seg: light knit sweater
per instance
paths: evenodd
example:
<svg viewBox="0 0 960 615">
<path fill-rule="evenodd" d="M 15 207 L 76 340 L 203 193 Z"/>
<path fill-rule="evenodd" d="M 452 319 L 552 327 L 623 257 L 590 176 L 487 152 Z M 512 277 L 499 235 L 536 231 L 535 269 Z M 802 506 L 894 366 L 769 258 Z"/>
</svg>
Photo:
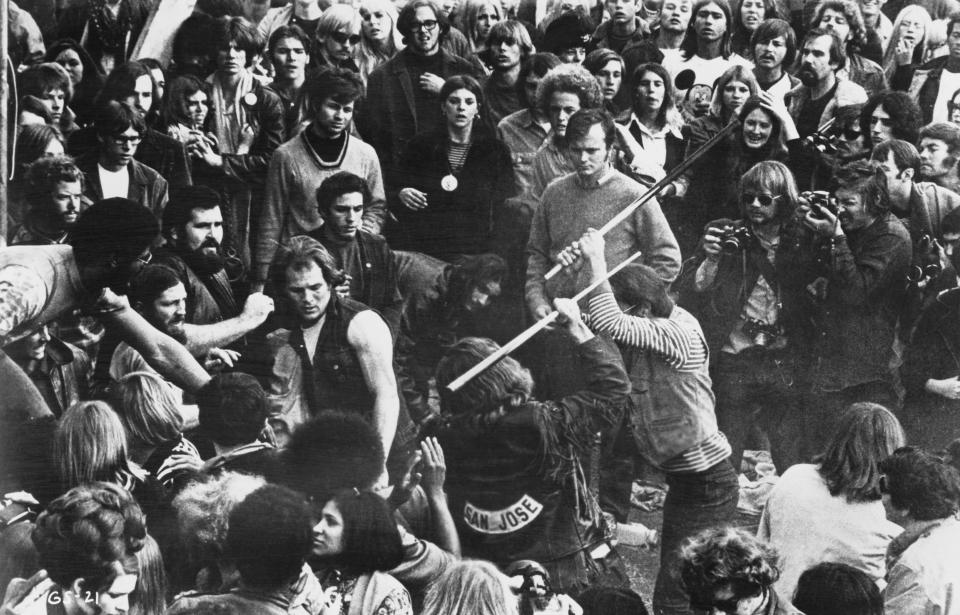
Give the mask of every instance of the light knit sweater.
<svg viewBox="0 0 960 615">
<path fill-rule="evenodd" d="M 254 255 L 254 274 L 259 282 L 264 280 L 279 245 L 291 237 L 312 231 L 323 224 L 317 208 L 316 190 L 325 179 L 341 171 L 349 171 L 366 180 L 371 193 L 371 202 L 366 204 L 364 222 L 366 227 L 369 213 L 380 212 L 381 218 L 385 205 L 385 191 L 378 157 L 372 147 L 348 132 L 342 159 L 334 164 L 323 163 L 302 134 L 279 146 L 271 158 L 268 171 L 265 197 Z"/>
<path fill-rule="evenodd" d="M 798 464 L 789 468 L 779 480 L 771 492 L 761 518 L 758 537 L 769 542 L 778 549 L 781 559 L 781 576 L 774 586 L 780 596 L 792 596 L 801 573 L 808 568 L 823 562 L 845 563 L 865 572 L 877 582 L 885 577 L 885 554 L 889 542 L 903 530 L 899 526 L 887 520 L 882 502 L 848 502 L 844 495 L 832 496 L 816 465 Z"/>
<path fill-rule="evenodd" d="M 576 276 L 563 272 L 546 283 L 544 276 L 553 265 L 557 254 L 564 248 L 580 238 L 588 228 L 598 229 L 646 192 L 641 185 L 616 170 L 609 170 L 596 186 L 584 186 L 575 173 L 564 176 L 548 185 L 534 214 L 527 249 L 528 263 L 526 298 L 531 312 L 555 297 L 570 297 L 576 292 Z M 657 201 L 651 199 L 605 235 L 605 254 L 608 267 L 617 265 L 638 250 L 642 251 L 642 262 L 653 268 L 664 281 L 672 282 L 679 273 L 681 262 L 679 247 Z"/>
</svg>

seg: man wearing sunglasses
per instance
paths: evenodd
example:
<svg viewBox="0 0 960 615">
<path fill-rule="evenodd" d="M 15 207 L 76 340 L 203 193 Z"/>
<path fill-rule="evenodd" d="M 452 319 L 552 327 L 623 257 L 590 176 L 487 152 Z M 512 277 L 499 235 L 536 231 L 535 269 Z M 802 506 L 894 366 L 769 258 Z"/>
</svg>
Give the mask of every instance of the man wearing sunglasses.
<svg viewBox="0 0 960 615">
<path fill-rule="evenodd" d="M 147 208 L 159 218 L 168 201 L 168 183 L 158 172 L 138 161 L 134 157 L 146 128 L 142 115 L 126 102 L 108 101 L 101 104 L 97 111 L 94 124 L 98 142 L 97 149 L 77 158 L 77 166 L 85 174 L 84 195 L 91 203 L 108 198 L 127 198 Z"/>
<path fill-rule="evenodd" d="M 784 325 L 781 285 L 785 273 L 777 251 L 782 242 L 783 233 L 798 203 L 797 188 L 791 171 L 780 162 L 764 161 L 751 168 L 741 180 L 739 197 L 742 218 L 738 220 L 722 219 L 709 223 L 693 262 L 681 284 L 684 301 L 700 319 L 711 349 L 720 350 L 712 353 L 718 425 L 731 444 L 733 467 L 739 469 L 743 451 L 752 427 L 757 424 L 767 433 L 776 466 L 782 469 L 799 460 L 789 418 L 796 415 L 798 391 L 795 367 L 798 357 L 795 343 Z"/>
<path fill-rule="evenodd" d="M 705 611 L 712 614 L 741 615 L 801 615 L 786 598 L 778 596 L 773 587 L 780 574 L 777 564 L 778 557 L 774 548 L 742 530 L 730 528 L 708 529 L 695 536 L 682 548 L 680 574 L 683 583 L 690 596 L 690 607 L 696 611 Z"/>
<path fill-rule="evenodd" d="M 359 68 L 354 59 L 355 48 L 360 42 L 361 17 L 358 11 L 351 6 L 339 4 L 329 8 L 322 15 L 317 24 L 312 62 L 315 69 L 320 70 L 333 67 L 346 69 L 359 74 Z"/>
<path fill-rule="evenodd" d="M 475 66 L 468 60 L 450 53 L 442 45 L 450 30 L 450 23 L 433 0 L 413 0 L 402 9 L 397 21 L 397 27 L 403 36 L 406 47 L 391 59 L 378 67 L 369 77 L 368 90 L 376 94 L 367 98 L 358 118 L 358 127 L 365 140 L 373 145 L 384 168 L 384 175 L 390 177 L 409 141 L 417 133 L 441 129 L 440 101 L 438 95 L 445 80 L 453 75 L 464 74 L 482 78 Z"/>
</svg>

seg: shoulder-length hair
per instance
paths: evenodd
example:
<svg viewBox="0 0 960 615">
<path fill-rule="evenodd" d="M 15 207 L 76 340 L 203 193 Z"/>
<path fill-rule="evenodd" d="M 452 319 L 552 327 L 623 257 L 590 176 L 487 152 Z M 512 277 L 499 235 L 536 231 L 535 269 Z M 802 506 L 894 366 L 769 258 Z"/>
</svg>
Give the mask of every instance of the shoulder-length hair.
<svg viewBox="0 0 960 615">
<path fill-rule="evenodd" d="M 753 51 L 752 36 L 756 30 L 752 31 L 748 30 L 743 24 L 741 11 L 744 0 L 738 0 L 732 8 L 732 25 L 731 46 L 733 51 L 747 50 L 746 58 L 752 58 Z M 763 0 L 764 8 L 764 14 L 761 22 L 770 19 L 782 19 L 784 16 L 780 14 L 777 4 L 774 0 Z M 784 66 L 789 66 L 785 59 Z"/>
<path fill-rule="evenodd" d="M 255 26 L 244 17 L 234 16 L 224 16 L 215 21 L 212 28 L 210 49 L 215 53 L 228 48 L 233 44 L 246 53 L 246 66 L 248 67 L 252 65 L 256 56 L 265 48 L 265 42 Z"/>
<path fill-rule="evenodd" d="M 356 60 L 365 82 L 374 69 L 391 58 L 404 47 L 403 36 L 398 29 L 398 13 L 394 4 L 389 0 L 364 0 L 360 3 L 359 10 L 362 20 L 364 13 L 369 14 L 380 11 L 390 19 L 390 33 L 383 45 L 368 39 L 361 26 L 361 39 L 356 52 Z"/>
<path fill-rule="evenodd" d="M 336 4 L 326 9 L 321 15 L 316 26 L 315 39 L 320 40 L 342 29 L 346 30 L 350 33 L 359 32 L 362 30 L 361 25 L 361 18 L 359 12 L 352 5 L 344 4 Z"/>
<path fill-rule="evenodd" d="M 517 601 L 508 583 L 507 577 L 492 564 L 485 561 L 468 559 L 457 562 L 448 567 L 432 585 L 428 590 L 424 602 L 423 615 L 518 615 Z"/>
<path fill-rule="evenodd" d="M 446 385 L 500 348 L 498 344 L 487 338 L 468 337 L 459 341 L 450 348 L 438 364 L 436 372 L 437 387 L 440 392 L 441 411 L 447 414 L 485 414 L 503 409 L 508 410 L 520 407 L 529 400 L 533 389 L 533 380 L 529 371 L 508 355 L 453 393 L 446 389 Z"/>
<path fill-rule="evenodd" d="M 922 25 L 923 31 L 921 38 L 916 44 L 911 63 L 918 66 L 931 59 L 933 50 L 928 47 L 931 30 L 933 22 L 927 10 L 922 5 L 909 5 L 901 9 L 894 20 L 892 34 L 883 56 L 881 65 L 888 80 L 892 79 L 898 65 L 895 59 L 896 50 L 901 38 L 900 30 L 902 22 L 908 19 L 918 21 Z"/>
<path fill-rule="evenodd" d="M 456 13 L 455 22 L 456 27 L 465 35 L 470 45 L 471 49 L 475 52 L 482 49 L 486 46 L 486 41 L 478 39 L 477 24 L 481 9 L 488 6 L 493 7 L 498 18 L 498 22 L 504 20 L 501 6 L 499 2 L 494 0 L 463 0 L 459 6 Z"/>
<path fill-rule="evenodd" d="M 17 78 L 20 97 L 27 96 L 33 96 L 41 98 L 50 91 L 60 89 L 64 94 L 65 102 L 69 103 L 73 95 L 73 87 L 66 69 L 55 62 L 46 62 L 26 68 Z"/>
<path fill-rule="evenodd" d="M 210 98 L 209 86 L 195 76 L 187 74 L 176 77 L 168 83 L 162 106 L 162 119 L 167 126 L 188 122 L 187 98 L 199 92 L 204 92 Z"/>
<path fill-rule="evenodd" d="M 631 94 L 631 101 L 635 113 L 639 105 L 638 90 L 637 85 L 645 73 L 650 72 L 656 74 L 664 82 L 664 97 L 657 116 L 658 127 L 673 126 L 680 127 L 683 123 L 682 117 L 677 106 L 677 97 L 673 79 L 668 71 L 659 63 L 650 62 L 638 66 L 634 71 L 630 83 L 634 85 Z"/>
<path fill-rule="evenodd" d="M 717 80 L 714 87 L 710 109 L 711 113 L 722 120 L 724 125 L 730 120 L 730 110 L 725 108 L 723 101 L 723 91 L 728 84 L 733 81 L 744 83 L 748 87 L 751 97 L 756 97 L 760 89 L 753 71 L 749 68 L 739 65 L 735 65 L 726 69 Z"/>
<path fill-rule="evenodd" d="M 905 444 L 906 438 L 900 423 L 892 412 L 879 404 L 861 402 L 854 404 L 841 416 L 825 451 L 819 460 L 819 472 L 825 481 L 831 494 L 835 496 L 843 495 L 849 502 L 865 502 L 879 500 L 881 496 L 879 463 Z"/>
<path fill-rule="evenodd" d="M 797 207 L 799 196 L 797 185 L 793 174 L 787 166 L 781 162 L 773 160 L 766 160 L 756 164 L 747 171 L 740 180 L 740 192 L 764 192 L 773 195 L 779 195 L 776 217 L 782 221 L 789 219 Z"/>
<path fill-rule="evenodd" d="M 842 14 L 850 27 L 850 37 L 845 46 L 848 55 L 858 53 L 866 44 L 867 31 L 859 5 L 852 0 L 826 0 L 817 7 L 815 16 L 811 23 L 813 27 L 820 27 L 820 23 L 826 10 L 832 10 Z"/>
<path fill-rule="evenodd" d="M 130 472 L 131 466 L 128 455 L 127 435 L 120 417 L 105 401 L 85 401 L 73 405 L 65 411 L 54 434 L 52 453 L 59 480 L 65 490 L 85 483 L 98 482 L 116 483 L 119 477 Z"/>
<path fill-rule="evenodd" d="M 387 571 L 399 565 L 403 558 L 403 546 L 396 522 L 386 501 L 378 495 L 369 491 L 359 491 L 354 488 L 338 491 L 329 501 L 336 505 L 343 519 L 343 552 L 335 556 L 337 563 L 346 567 L 354 572 L 365 573 L 376 571 Z"/>
<path fill-rule="evenodd" d="M 774 113 L 764 106 L 763 100 L 756 96 L 752 96 L 744 105 L 738 116 L 740 126 L 736 133 L 737 144 L 738 150 L 743 151 L 744 143 L 743 139 L 744 123 L 748 115 L 758 109 L 765 113 L 770 120 L 771 124 L 771 133 L 767 142 L 764 146 L 768 158 L 773 156 L 774 158 L 785 155 L 787 150 L 783 140 L 783 134 L 781 121 Z"/>
<path fill-rule="evenodd" d="M 136 442 L 152 446 L 157 446 L 174 440 L 180 436 L 184 422 L 180 410 L 180 403 L 174 389 L 166 382 L 154 373 L 140 371 L 126 374 L 114 386 L 112 392 L 119 415 L 130 438 Z"/>
<path fill-rule="evenodd" d="M 680 48 L 683 59 L 689 59 L 697 54 L 698 42 L 695 26 L 696 16 L 699 10 L 710 4 L 714 4 L 718 6 L 726 18 L 726 27 L 721 43 L 721 55 L 724 59 L 729 58 L 732 52 L 731 40 L 732 36 L 733 21 L 731 8 L 727 0 L 697 0 L 692 9 L 687 31 Z"/>
<path fill-rule="evenodd" d="M 282 295 L 286 285 L 286 271 L 291 268 L 297 271 L 309 269 L 313 265 L 319 267 L 327 284 L 334 285 L 339 281 L 340 271 L 336 266 L 336 262 L 326 248 L 316 240 L 306 235 L 300 235 L 291 238 L 284 244 L 280 246 L 271 269 L 271 278 L 277 291 Z"/>
</svg>

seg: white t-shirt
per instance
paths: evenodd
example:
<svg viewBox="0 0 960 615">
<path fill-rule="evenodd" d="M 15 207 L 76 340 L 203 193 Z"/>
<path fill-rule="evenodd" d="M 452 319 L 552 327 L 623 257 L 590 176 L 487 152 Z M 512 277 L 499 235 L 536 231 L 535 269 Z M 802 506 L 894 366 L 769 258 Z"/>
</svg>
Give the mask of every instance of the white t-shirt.
<svg viewBox="0 0 960 615">
<path fill-rule="evenodd" d="M 98 164 L 98 173 L 102 192 L 104 199 L 117 197 L 124 198 L 128 198 L 129 186 L 129 169 L 126 167 L 117 172 L 110 171 Z"/>
<path fill-rule="evenodd" d="M 693 70 L 696 76 L 694 84 L 705 84 L 713 87 L 717 79 L 729 68 L 736 65 L 745 66 L 752 69 L 754 64 L 735 53 L 725 59 L 721 56 L 708 60 L 696 55 L 684 61 L 679 54 L 676 61 L 668 61 L 667 57 L 664 58 L 663 65 L 675 79 L 680 71 L 688 69 Z M 687 90 L 678 91 L 678 99 L 682 100 Z"/>
<path fill-rule="evenodd" d="M 952 98 L 954 94 L 960 87 L 960 72 L 956 73 L 947 71 L 945 68 L 941 73 L 940 84 L 932 116 L 932 122 L 949 122 L 949 116 L 947 104 Z"/>
<path fill-rule="evenodd" d="M 781 78 L 767 89 L 766 91 L 770 93 L 774 98 L 778 97 L 785 101 L 785 97 L 788 92 L 790 92 L 793 87 L 788 75 L 785 71 Z"/>
</svg>

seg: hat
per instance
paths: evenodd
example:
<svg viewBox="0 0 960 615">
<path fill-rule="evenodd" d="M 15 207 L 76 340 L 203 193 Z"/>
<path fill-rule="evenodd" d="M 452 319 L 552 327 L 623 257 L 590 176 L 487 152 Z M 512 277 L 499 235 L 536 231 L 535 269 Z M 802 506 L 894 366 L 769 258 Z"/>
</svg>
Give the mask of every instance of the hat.
<svg viewBox="0 0 960 615">
<path fill-rule="evenodd" d="M 568 11 L 552 21 L 547 28 L 543 38 L 542 47 L 544 51 L 556 54 L 568 49 L 576 47 L 587 47 L 595 30 L 595 26 L 591 18 L 581 11 Z"/>
</svg>

